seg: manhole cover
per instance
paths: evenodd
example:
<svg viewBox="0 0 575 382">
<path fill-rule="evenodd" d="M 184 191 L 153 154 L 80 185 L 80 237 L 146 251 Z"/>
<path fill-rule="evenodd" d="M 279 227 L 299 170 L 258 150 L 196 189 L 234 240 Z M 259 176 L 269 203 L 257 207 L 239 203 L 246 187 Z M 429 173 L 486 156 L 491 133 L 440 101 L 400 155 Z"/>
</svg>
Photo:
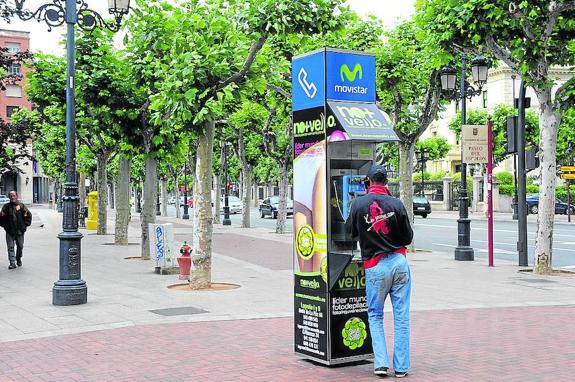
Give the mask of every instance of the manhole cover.
<svg viewBox="0 0 575 382">
<path fill-rule="evenodd" d="M 139 244 L 141 243 L 136 242 L 130 242 L 126 245 L 131 246 L 141 245 Z M 116 245 L 116 244 L 112 242 L 107 242 L 109 243 L 104 243 L 101 245 Z M 123 245 L 117 245 L 120 247 Z"/>
<path fill-rule="evenodd" d="M 228 283 L 211 283 L 209 288 L 201 289 L 194 289 L 190 288 L 189 283 L 183 283 L 181 284 L 177 284 L 169 285 L 167 289 L 171 289 L 181 291 L 195 292 L 214 291 L 219 291 L 235 289 L 240 288 L 240 285 Z"/>
<path fill-rule="evenodd" d="M 555 283 L 557 282 L 549 280 L 543 279 L 521 279 L 521 281 L 532 283 Z"/>
<path fill-rule="evenodd" d="M 205 313 L 209 312 L 199 308 L 191 307 L 178 307 L 176 308 L 168 308 L 164 309 L 150 310 L 152 313 L 164 316 L 174 316 L 191 315 Z"/>
</svg>

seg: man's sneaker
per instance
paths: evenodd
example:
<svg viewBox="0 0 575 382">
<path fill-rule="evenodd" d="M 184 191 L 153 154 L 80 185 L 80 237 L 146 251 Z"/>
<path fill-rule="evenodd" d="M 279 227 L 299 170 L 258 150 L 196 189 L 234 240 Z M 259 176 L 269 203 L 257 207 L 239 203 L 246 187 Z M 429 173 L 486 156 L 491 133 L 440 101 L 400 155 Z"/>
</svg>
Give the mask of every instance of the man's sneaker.
<svg viewBox="0 0 575 382">
<path fill-rule="evenodd" d="M 386 367 L 379 367 L 374 370 L 374 374 L 380 376 L 387 376 L 388 374 L 388 368 Z"/>
<path fill-rule="evenodd" d="M 16 264 L 12 263 L 11 262 L 8 268 L 9 269 L 15 269 L 17 267 Z"/>
<path fill-rule="evenodd" d="M 408 372 L 407 371 L 399 372 L 401 371 L 396 371 L 395 373 L 395 377 L 398 378 L 403 378 L 407 376 L 408 374 Z"/>
<path fill-rule="evenodd" d="M 16 261 L 17 266 L 20 267 L 22 266 L 22 263 L 21 258 L 17 258 Z"/>
</svg>

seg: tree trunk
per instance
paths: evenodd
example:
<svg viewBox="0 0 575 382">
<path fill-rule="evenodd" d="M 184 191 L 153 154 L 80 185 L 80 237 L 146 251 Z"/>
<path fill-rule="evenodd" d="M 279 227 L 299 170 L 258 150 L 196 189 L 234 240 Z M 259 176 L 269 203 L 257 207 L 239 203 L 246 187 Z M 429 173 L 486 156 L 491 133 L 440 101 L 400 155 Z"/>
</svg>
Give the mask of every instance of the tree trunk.
<svg viewBox="0 0 575 382">
<path fill-rule="evenodd" d="M 141 250 L 141 257 L 144 259 L 150 259 L 149 236 L 149 224 L 155 223 L 156 211 L 157 185 L 157 160 L 148 156 L 145 161 L 145 177 L 143 189 L 144 195 L 144 204 L 142 210 L 142 214 L 141 227 L 142 231 Z"/>
<path fill-rule="evenodd" d="M 109 199 L 110 207 L 111 209 L 115 209 L 115 188 L 114 183 L 115 185 L 115 181 L 112 177 L 112 180 L 110 184 L 109 182 Z"/>
<path fill-rule="evenodd" d="M 179 201 L 180 197 L 179 180 L 179 174 L 178 174 L 173 178 L 174 184 L 174 191 L 175 201 L 174 205 L 176 210 L 176 218 L 180 218 L 181 216 L 181 209 Z"/>
<path fill-rule="evenodd" d="M 536 246 L 534 266 L 534 272 L 538 274 L 546 274 L 552 271 L 552 255 L 553 231 L 555 208 L 556 166 L 556 153 L 558 128 L 561 118 L 559 114 L 553 111 L 552 105 L 551 90 L 536 91 L 540 106 L 540 179 L 539 202 Z"/>
<path fill-rule="evenodd" d="M 192 270 L 190 276 L 190 287 L 193 289 L 199 289 L 208 288 L 211 283 L 212 234 L 213 228 L 211 197 L 212 173 L 212 156 L 214 133 L 214 122 L 205 122 L 202 129 L 198 135 L 198 140 L 196 170 L 194 176 L 194 254 L 192 258 L 193 264 Z"/>
<path fill-rule="evenodd" d="M 289 183 L 287 165 L 288 167 L 287 161 L 284 161 L 280 167 L 279 194 L 278 218 L 276 224 L 276 233 L 282 234 L 285 233 L 285 229 L 287 217 L 287 190 Z"/>
<path fill-rule="evenodd" d="M 221 195 L 221 176 L 219 175 L 215 175 L 214 177 L 215 189 L 214 196 L 215 200 L 213 201 L 214 205 L 214 211 L 213 220 L 214 224 L 220 224 L 221 222 L 221 216 L 220 211 L 221 205 L 220 201 Z"/>
<path fill-rule="evenodd" d="M 239 157 L 242 169 L 241 172 L 241 188 L 242 210 L 242 228 L 250 228 L 250 201 L 251 175 L 252 170 L 251 167 L 247 161 L 245 154 L 245 145 L 243 133 L 243 129 L 238 129 L 238 157 Z"/>
<path fill-rule="evenodd" d="M 161 185 L 161 215 L 163 216 L 167 216 L 167 206 L 168 202 L 167 187 L 167 180 L 166 178 L 162 178 Z"/>
<path fill-rule="evenodd" d="M 98 214 L 97 219 L 98 223 L 97 234 L 99 235 L 103 235 L 107 234 L 107 209 L 108 191 L 107 170 L 108 154 L 98 154 L 97 157 L 97 180 L 98 202 Z"/>
<path fill-rule="evenodd" d="M 122 155 L 119 159 L 119 165 L 117 181 L 117 202 L 115 228 L 115 245 L 128 245 L 128 229 L 130 214 L 130 185 L 131 163 L 130 159 Z"/>
<path fill-rule="evenodd" d="M 258 190 L 259 192 L 258 184 L 252 184 L 253 190 L 253 206 L 254 208 L 258 208 L 259 206 L 259 199 Z"/>
<path fill-rule="evenodd" d="M 413 207 L 413 165 L 414 145 L 407 142 L 400 141 L 399 146 L 400 161 L 399 165 L 400 169 L 399 176 L 400 199 L 404 205 L 408 214 L 410 221 L 414 222 Z"/>
</svg>

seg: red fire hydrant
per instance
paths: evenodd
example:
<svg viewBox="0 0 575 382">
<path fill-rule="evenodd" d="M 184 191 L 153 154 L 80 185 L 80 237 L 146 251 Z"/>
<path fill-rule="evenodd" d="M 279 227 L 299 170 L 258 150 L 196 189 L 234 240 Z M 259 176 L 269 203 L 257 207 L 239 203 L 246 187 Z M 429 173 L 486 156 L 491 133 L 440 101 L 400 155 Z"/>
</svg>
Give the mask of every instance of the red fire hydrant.
<svg viewBox="0 0 575 382">
<path fill-rule="evenodd" d="M 180 271 L 179 279 L 185 280 L 189 279 L 192 260 L 191 257 L 191 252 L 192 248 L 187 244 L 187 241 L 184 241 L 184 243 L 180 249 L 181 256 L 177 258 L 178 263 Z"/>
</svg>

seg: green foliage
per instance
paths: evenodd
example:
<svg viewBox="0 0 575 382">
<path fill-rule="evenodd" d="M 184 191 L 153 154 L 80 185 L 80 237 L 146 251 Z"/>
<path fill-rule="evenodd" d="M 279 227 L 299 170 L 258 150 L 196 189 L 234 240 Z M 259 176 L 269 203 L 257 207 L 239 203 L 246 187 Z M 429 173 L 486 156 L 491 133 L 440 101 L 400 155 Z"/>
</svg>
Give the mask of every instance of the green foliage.
<svg viewBox="0 0 575 382">
<path fill-rule="evenodd" d="M 499 193 L 502 195 L 513 196 L 515 191 L 515 188 L 513 184 L 500 184 L 499 189 Z"/>
<path fill-rule="evenodd" d="M 556 197 L 562 201 L 567 203 L 567 187 L 566 185 L 556 186 Z M 571 200 L 571 204 L 575 204 L 575 185 L 571 184 L 569 187 Z"/>
<path fill-rule="evenodd" d="M 575 165 L 575 107 L 570 107 L 564 114 L 559 128 L 557 144 L 557 162 L 563 165 Z"/>
<path fill-rule="evenodd" d="M 514 183 L 514 177 L 512 173 L 508 171 L 502 171 L 495 174 L 494 175 L 494 180 L 500 184 L 501 185 L 513 185 Z"/>
<path fill-rule="evenodd" d="M 450 146 L 446 138 L 442 136 L 434 136 L 426 139 L 420 140 L 416 143 L 416 150 L 427 150 L 429 153 L 429 160 L 439 160 L 444 158 L 450 150 Z"/>
</svg>

